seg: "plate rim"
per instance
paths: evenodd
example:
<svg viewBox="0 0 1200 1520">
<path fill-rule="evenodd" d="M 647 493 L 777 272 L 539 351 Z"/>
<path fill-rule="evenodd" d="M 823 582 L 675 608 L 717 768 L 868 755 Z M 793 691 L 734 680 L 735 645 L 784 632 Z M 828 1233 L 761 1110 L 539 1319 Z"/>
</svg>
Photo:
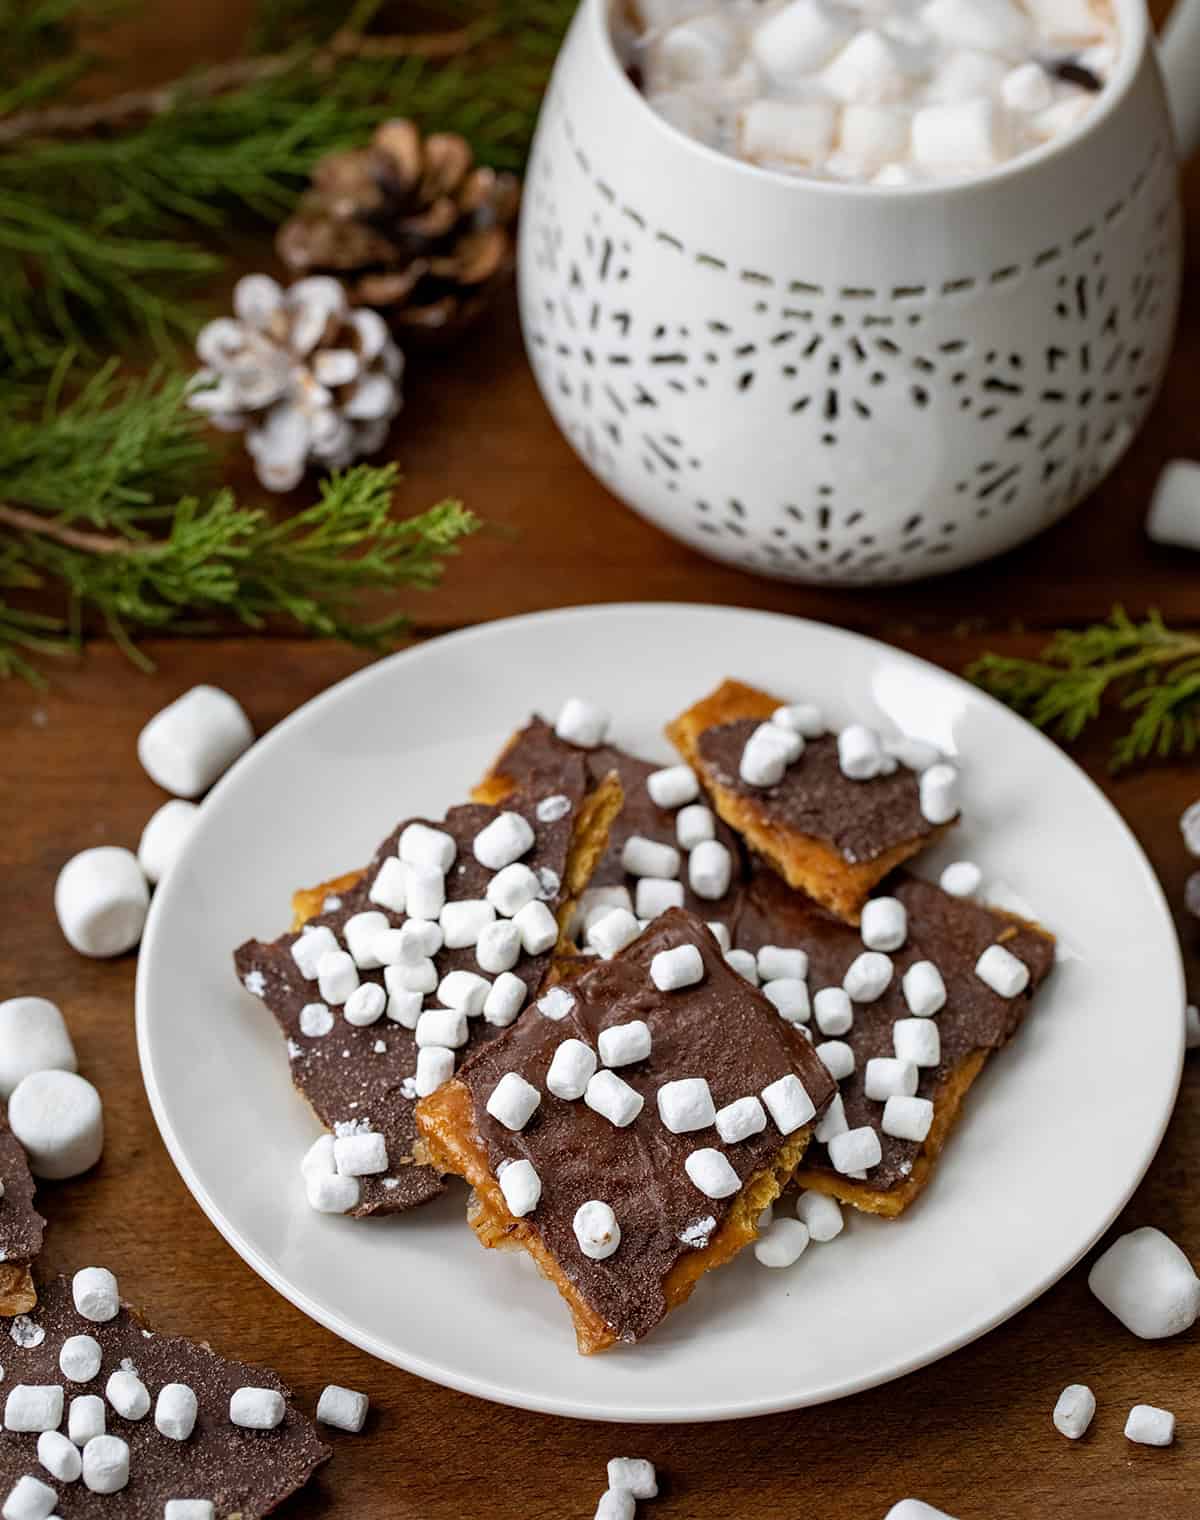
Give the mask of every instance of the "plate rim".
<svg viewBox="0 0 1200 1520">
<path fill-rule="evenodd" d="M 1157 1156 L 1177 1102 L 1185 1058 L 1184 1024 L 1181 1017 L 1174 1073 L 1152 1143 L 1118 1201 L 1072 1256 L 992 1315 L 914 1355 L 902 1357 L 829 1390 L 708 1405 L 700 1409 L 639 1405 L 616 1411 L 583 1398 L 539 1397 L 385 1345 L 334 1310 L 323 1307 L 272 1265 L 226 1216 L 189 1161 L 159 1086 L 151 1052 L 149 984 L 160 925 L 170 911 L 169 881 L 154 892 L 138 956 L 135 989 L 135 1026 L 141 1079 L 160 1137 L 187 1190 L 224 1241 L 270 1287 L 314 1322 L 376 1359 L 444 1387 L 505 1406 L 558 1417 L 618 1424 L 697 1424 L 770 1415 L 830 1403 L 885 1384 L 943 1359 L 987 1334 L 1035 1302 L 1082 1260 L 1125 1208 Z M 1186 1001 L 1186 979 L 1181 948 L 1169 902 L 1156 872 L 1129 824 L 1101 788 L 1066 750 L 997 699 L 950 670 L 868 634 L 802 616 L 737 605 L 690 602 L 622 601 L 543 609 L 455 629 L 386 655 L 319 691 L 269 729 L 215 785 L 204 800 L 206 807 L 238 781 L 250 763 L 260 764 L 323 704 L 336 702 L 349 689 L 384 679 L 400 661 L 419 662 L 448 644 L 466 645 L 524 625 L 625 614 L 704 615 L 747 617 L 831 635 L 910 664 L 968 689 L 974 699 L 1022 723 L 1046 753 L 1067 764 L 1109 814 L 1137 857 L 1145 885 L 1171 931 L 1172 965 L 1180 1009 Z"/>
</svg>

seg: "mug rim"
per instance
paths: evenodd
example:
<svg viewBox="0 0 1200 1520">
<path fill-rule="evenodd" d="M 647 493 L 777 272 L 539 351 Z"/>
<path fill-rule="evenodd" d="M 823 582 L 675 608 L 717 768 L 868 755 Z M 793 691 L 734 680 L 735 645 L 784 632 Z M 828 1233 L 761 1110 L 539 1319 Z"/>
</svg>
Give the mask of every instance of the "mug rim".
<svg viewBox="0 0 1200 1520">
<path fill-rule="evenodd" d="M 1119 45 L 1117 67 L 1103 89 L 1094 109 L 1075 127 L 1060 136 L 983 171 L 942 180 L 920 181 L 907 185 L 881 185 L 870 182 L 819 179 L 792 174 L 735 157 L 690 136 L 651 108 L 643 92 L 633 84 L 616 50 L 611 16 L 622 0 L 583 0 L 582 9 L 598 40 L 605 64 L 615 75 L 618 87 L 628 92 L 654 127 L 698 156 L 737 175 L 760 177 L 771 186 L 786 186 L 791 190 L 844 199 L 888 197 L 909 199 L 963 194 L 983 190 L 1017 177 L 1078 146 L 1101 127 L 1125 99 L 1141 67 L 1151 33 L 1146 0 L 1107 0 L 1117 15 Z"/>
</svg>

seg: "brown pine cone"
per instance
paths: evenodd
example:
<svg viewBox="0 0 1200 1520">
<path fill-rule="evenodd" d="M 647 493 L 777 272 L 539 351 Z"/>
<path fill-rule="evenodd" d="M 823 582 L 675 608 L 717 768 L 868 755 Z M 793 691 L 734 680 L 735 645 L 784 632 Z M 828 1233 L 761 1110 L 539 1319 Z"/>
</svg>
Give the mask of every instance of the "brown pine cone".
<svg viewBox="0 0 1200 1520">
<path fill-rule="evenodd" d="M 517 177 L 475 165 L 470 147 L 460 135 L 444 133 L 423 137 L 413 121 L 391 120 L 378 127 L 368 147 L 329 154 L 315 168 L 312 188 L 276 236 L 278 253 L 291 272 L 332 274 L 342 281 L 352 304 L 378 309 L 399 335 L 444 336 L 460 331 L 483 310 L 493 289 L 511 272 L 520 186 Z"/>
</svg>

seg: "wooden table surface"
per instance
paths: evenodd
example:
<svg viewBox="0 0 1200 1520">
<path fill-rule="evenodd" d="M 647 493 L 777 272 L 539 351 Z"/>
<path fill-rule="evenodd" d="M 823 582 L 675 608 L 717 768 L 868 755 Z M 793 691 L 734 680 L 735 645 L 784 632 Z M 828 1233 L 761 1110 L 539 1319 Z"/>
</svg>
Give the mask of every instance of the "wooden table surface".
<svg viewBox="0 0 1200 1520">
<path fill-rule="evenodd" d="M 134 956 L 110 964 L 77 957 L 60 938 L 50 905 L 56 871 L 73 852 L 101 841 L 135 845 L 145 819 L 163 798 L 135 762 L 134 737 L 150 713 L 198 680 L 215 681 L 239 697 L 260 733 L 364 661 L 338 648 L 283 638 L 189 640 L 150 645 L 159 672 L 142 676 L 106 644 L 93 645 L 80 665 L 55 670 L 49 693 L 0 687 L 0 997 L 36 992 L 57 1000 L 71 1022 L 83 1070 L 105 1095 L 109 1140 L 96 1173 L 41 1192 L 51 1225 L 44 1265 L 50 1272 L 107 1262 L 159 1328 L 210 1340 L 216 1349 L 278 1368 L 308 1408 L 330 1380 L 370 1392 L 375 1412 L 365 1437 L 335 1439 L 335 1460 L 280 1515 L 400 1520 L 590 1520 L 609 1454 L 628 1451 L 653 1457 L 666 1477 L 664 1497 L 642 1511 L 656 1519 L 875 1520 L 899 1497 L 917 1494 L 963 1520 L 1146 1516 L 1170 1520 L 1200 1513 L 1200 1388 L 1196 1331 L 1162 1344 L 1138 1342 L 1090 1298 L 1082 1265 L 1016 1319 L 943 1362 L 886 1387 L 823 1408 L 729 1425 L 608 1429 L 492 1407 L 372 1361 L 308 1321 L 243 1266 L 194 1204 L 162 1147 L 139 1080 L 133 1021 Z M 1145 432 L 1116 474 L 1084 507 L 1041 539 L 992 564 L 918 587 L 846 592 L 775 585 L 711 564 L 666 540 L 604 494 L 552 428 L 520 352 L 511 305 L 454 355 L 414 366 L 409 407 L 394 436 L 406 510 L 458 493 L 500 530 L 470 545 L 439 593 L 410 602 L 419 635 L 542 607 L 629 598 L 665 598 L 772 608 L 865 630 L 954 670 L 984 648 L 1031 653 L 1045 627 L 1102 617 L 1116 599 L 1137 611 L 1156 604 L 1176 623 L 1200 622 L 1200 557 L 1152 549 L 1140 531 L 1148 490 L 1165 459 L 1194 449 L 1200 302 L 1193 267 L 1177 351 L 1165 391 Z M 1103 734 L 1075 752 L 1135 829 L 1175 904 L 1189 866 L 1177 830 L 1178 814 L 1200 791 L 1195 765 L 1163 765 L 1113 781 L 1106 774 Z M 1200 1061 L 1193 1057 L 1164 1147 L 1118 1226 L 1158 1225 L 1200 1258 Z M 158 70 L 227 46 L 238 12 L 211 0 L 175 17 L 151 64 Z M 1130 1446 L 1121 1429 L 1133 1402 L 1164 1404 L 1179 1415 L 1177 1444 L 1165 1452 Z M 1101 1406 L 1089 1437 L 1072 1445 L 1051 1429 L 1050 1412 L 1061 1387 L 1087 1381 Z M 1197 926 L 1179 919 L 1191 978 L 1200 989 Z M 1192 231 L 1200 219 L 1200 179 L 1187 182 Z M 897 1314 L 918 1285 L 897 1284 Z"/>
</svg>

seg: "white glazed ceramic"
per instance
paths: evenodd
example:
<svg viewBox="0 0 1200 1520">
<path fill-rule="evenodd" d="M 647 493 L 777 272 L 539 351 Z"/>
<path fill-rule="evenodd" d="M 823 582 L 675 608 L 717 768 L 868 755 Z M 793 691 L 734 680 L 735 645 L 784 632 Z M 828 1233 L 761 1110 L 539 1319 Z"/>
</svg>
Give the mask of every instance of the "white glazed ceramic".
<svg viewBox="0 0 1200 1520">
<path fill-rule="evenodd" d="M 1176 936 L 1158 884 L 1128 830 L 1098 791 L 1054 745 L 983 693 L 929 665 L 860 637 L 798 620 L 731 609 L 634 605 L 573 610 L 511 620 L 446 637 L 373 666 L 310 703 L 260 741 L 206 800 L 186 851 L 156 894 L 138 965 L 137 1018 L 143 1076 L 162 1134 L 189 1188 L 226 1238 L 263 1277 L 313 1318 L 382 1359 L 478 1396 L 563 1415 L 623 1421 L 723 1419 L 814 1403 L 882 1382 L 949 1352 L 1005 1319 L 1056 1280 L 1089 1247 L 1129 1197 L 1158 1146 L 1177 1088 L 1183 1053 L 1183 982 Z M 919 734 L 963 758 L 967 823 L 920 869 L 932 873 L 956 855 L 976 859 L 1059 932 L 1065 953 L 1018 1038 L 988 1065 L 926 1195 L 897 1223 L 855 1217 L 835 1244 L 811 1248 L 793 1271 L 768 1272 L 749 1253 L 710 1279 L 642 1345 L 581 1360 L 561 1300 L 523 1255 L 482 1251 L 464 1220 L 465 1188 L 403 1218 L 362 1222 L 314 1215 L 304 1201 L 297 1165 L 318 1127 L 289 1081 L 284 1045 L 271 1018 L 234 978 L 230 949 L 250 934 L 272 935 L 288 921 L 290 891 L 366 860 L 379 838 L 406 814 L 436 815 L 462 796 L 531 707 L 553 712 L 569 694 L 585 694 L 612 709 L 617 740 L 667 760 L 662 721 L 729 673 L 820 703 L 834 723 L 857 717 Z M 898 1313 L 895 1284 L 909 1284 Z"/>
<path fill-rule="evenodd" d="M 608 0 L 583 0 L 556 66 L 531 157 L 521 229 L 519 283 L 525 341 L 543 394 L 566 437 L 613 493 L 664 529 L 707 554 L 777 577 L 842 584 L 906 580 L 972 563 L 1019 543 L 1065 514 L 1108 472 L 1132 439 L 1156 392 L 1172 341 L 1181 271 L 1181 223 L 1171 122 L 1142 0 L 1115 0 L 1123 47 L 1116 75 L 1080 130 L 986 174 L 944 185 L 886 188 L 797 179 L 738 162 L 686 137 L 652 111 L 624 74 L 609 39 Z M 1200 128 L 1200 94 L 1179 75 L 1179 121 L 1190 139 Z M 1198 4 L 1179 23 L 1172 57 L 1200 56 Z"/>
</svg>

